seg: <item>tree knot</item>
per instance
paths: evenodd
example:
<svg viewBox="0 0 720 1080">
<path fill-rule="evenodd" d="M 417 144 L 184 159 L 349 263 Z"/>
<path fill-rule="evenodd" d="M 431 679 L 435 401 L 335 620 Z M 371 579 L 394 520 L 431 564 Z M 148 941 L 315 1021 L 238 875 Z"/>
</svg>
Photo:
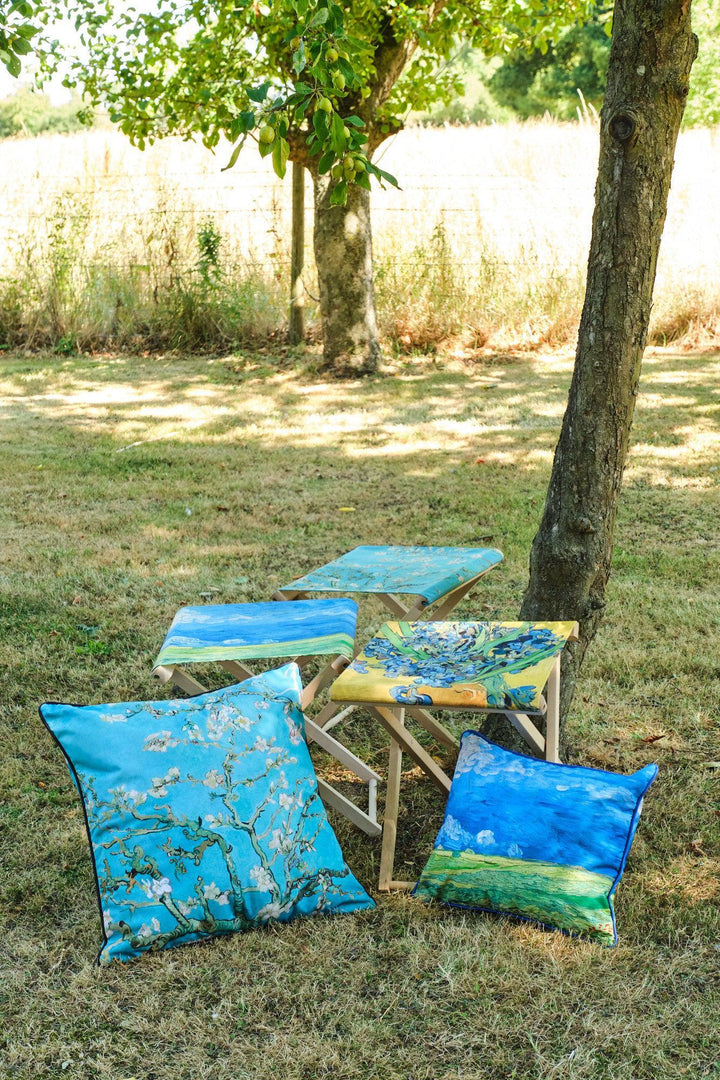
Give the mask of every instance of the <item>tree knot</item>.
<svg viewBox="0 0 720 1080">
<path fill-rule="evenodd" d="M 625 109 L 614 114 L 609 121 L 608 128 L 611 137 L 617 142 L 624 146 L 628 147 L 632 146 L 636 143 L 639 133 L 639 126 L 637 117 L 629 110 Z"/>
</svg>

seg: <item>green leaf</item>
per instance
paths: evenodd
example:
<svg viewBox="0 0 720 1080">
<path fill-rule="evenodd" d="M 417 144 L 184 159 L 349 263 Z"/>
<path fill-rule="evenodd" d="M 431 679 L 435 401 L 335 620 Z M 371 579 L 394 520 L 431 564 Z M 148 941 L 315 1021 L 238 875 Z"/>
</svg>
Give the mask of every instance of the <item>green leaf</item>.
<svg viewBox="0 0 720 1080">
<path fill-rule="evenodd" d="M 364 121 L 360 118 L 356 116 L 352 115 L 344 118 L 344 122 L 348 125 L 353 127 L 360 128 L 364 127 Z"/>
<path fill-rule="evenodd" d="M 258 142 L 258 146 L 259 152 L 261 157 L 264 158 L 268 156 L 273 153 L 276 142 L 274 141 L 271 143 Z"/>
<path fill-rule="evenodd" d="M 309 29 L 323 25 L 327 22 L 330 14 L 327 8 L 319 8 L 309 21 L 306 28 Z"/>
<path fill-rule="evenodd" d="M 332 149 L 339 155 L 343 153 L 347 145 L 347 141 L 344 130 L 345 125 L 343 119 L 338 113 L 334 113 L 332 117 L 331 142 Z"/>
<path fill-rule="evenodd" d="M 17 56 L 11 53 L 12 54 L 8 54 L 8 58 L 5 62 L 5 65 L 9 73 L 14 77 L 20 76 L 21 68 L 21 63 Z"/>
<path fill-rule="evenodd" d="M 313 127 L 318 138 L 323 142 L 328 138 L 329 134 L 327 115 L 324 111 L 316 109 L 313 116 Z"/>
<path fill-rule="evenodd" d="M 286 139 L 278 136 L 273 145 L 272 155 L 273 157 L 273 167 L 276 174 L 281 178 L 285 177 L 287 163 L 289 152 L 289 145 Z"/>
<path fill-rule="evenodd" d="M 229 133 L 230 141 L 235 142 L 240 136 L 252 130 L 255 124 L 255 113 L 251 111 L 246 111 L 241 113 L 230 122 Z"/>
<path fill-rule="evenodd" d="M 227 165 L 222 168 L 221 171 L 226 171 L 234 167 L 245 142 L 245 137 L 243 137 L 233 150 Z"/>
<path fill-rule="evenodd" d="M 331 168 L 335 160 L 335 153 L 331 150 L 323 154 L 318 163 L 318 173 L 322 175 L 328 172 Z"/>
<path fill-rule="evenodd" d="M 299 74 L 305 69 L 307 61 L 304 43 L 301 43 L 298 49 L 293 54 L 292 59 L 293 67 L 296 73 Z"/>
<path fill-rule="evenodd" d="M 257 87 L 247 89 L 247 97 L 254 102 L 261 103 L 267 98 L 270 83 L 267 81 Z"/>
<path fill-rule="evenodd" d="M 340 180 L 335 186 L 330 197 L 330 205 L 333 206 L 345 205 L 347 198 L 347 182 L 344 180 Z"/>
<path fill-rule="evenodd" d="M 371 191 L 371 184 L 369 176 L 367 172 L 360 172 L 356 174 L 355 181 L 360 187 L 366 190 Z"/>
</svg>

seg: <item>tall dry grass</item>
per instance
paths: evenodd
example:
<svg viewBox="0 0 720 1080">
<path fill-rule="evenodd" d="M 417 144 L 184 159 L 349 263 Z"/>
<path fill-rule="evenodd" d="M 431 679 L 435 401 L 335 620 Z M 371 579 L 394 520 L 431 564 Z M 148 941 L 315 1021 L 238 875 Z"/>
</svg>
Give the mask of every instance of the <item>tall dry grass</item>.
<svg viewBox="0 0 720 1080">
<path fill-rule="evenodd" d="M 169 139 L 141 153 L 117 133 L 101 131 L 0 143 L 0 223 L 5 241 L 0 254 L 0 342 L 73 348 L 123 345 L 199 347 L 272 334 L 285 326 L 290 224 L 289 189 L 250 148 L 231 172 L 221 171 L 227 157 L 221 149 L 215 157 L 197 145 Z M 373 196 L 377 294 L 381 329 L 387 341 L 402 349 L 444 346 L 522 348 L 573 340 L 582 302 L 598 151 L 596 125 L 542 122 L 477 128 L 409 129 L 381 149 L 382 166 L 399 176 L 403 190 L 376 190 Z M 720 232 L 720 140 L 717 129 L 697 129 L 681 134 L 658 275 L 651 340 L 711 344 L 720 337 L 720 257 L 716 240 Z M 311 332 L 317 330 L 316 291 L 309 240 L 306 279 Z M 309 183 L 306 208 L 312 213 Z"/>
</svg>

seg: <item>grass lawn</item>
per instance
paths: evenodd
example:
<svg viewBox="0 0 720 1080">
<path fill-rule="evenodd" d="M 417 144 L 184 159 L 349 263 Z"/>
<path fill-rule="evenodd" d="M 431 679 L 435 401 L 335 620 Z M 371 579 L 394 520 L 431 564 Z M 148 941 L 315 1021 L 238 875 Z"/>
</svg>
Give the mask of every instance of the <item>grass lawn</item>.
<svg viewBox="0 0 720 1080">
<path fill-rule="evenodd" d="M 172 696 L 152 679 L 151 664 L 176 609 L 183 604 L 267 599 L 277 586 L 362 542 L 500 546 L 506 557 L 457 612 L 468 617 L 515 618 L 525 586 L 529 548 L 539 519 L 572 365 L 568 355 L 486 359 L 470 368 L 409 365 L 362 383 L 328 383 L 272 367 L 268 357 L 4 357 L 0 363 L 1 524 L 0 665 L 0 1077 L 250 1080 L 443 1080 L 720 1077 L 720 659 L 720 453 L 720 357 L 657 351 L 647 357 L 617 531 L 615 561 L 605 622 L 588 655 L 568 726 L 572 761 L 628 772 L 654 760 L 660 765 L 617 898 L 620 944 L 613 950 L 490 916 L 426 908 L 407 896 L 380 897 L 376 910 L 357 917 L 306 920 L 98 970 L 94 963 L 101 933 L 80 807 L 61 757 L 36 715 L 42 700 L 89 702 Z M 441 798 L 406 759 L 397 876 L 416 875 L 442 818 Z M 377 880 L 379 844 L 334 818 L 349 865 L 371 892 Z M 337 733 L 382 773 L 385 738 L 358 712 Z M 361 607 L 362 636 L 381 620 L 379 607 Z M 318 769 L 338 779 L 337 766 L 319 756 Z"/>
</svg>

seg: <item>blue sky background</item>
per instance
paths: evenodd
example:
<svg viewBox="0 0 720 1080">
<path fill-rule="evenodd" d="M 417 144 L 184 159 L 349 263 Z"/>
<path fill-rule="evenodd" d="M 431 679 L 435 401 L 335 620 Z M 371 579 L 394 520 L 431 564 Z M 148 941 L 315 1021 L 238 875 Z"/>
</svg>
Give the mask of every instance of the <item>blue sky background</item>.
<svg viewBox="0 0 720 1080">
<path fill-rule="evenodd" d="M 435 846 L 453 850 L 469 850 L 486 855 L 544 861 L 573 866 L 614 877 L 622 865 L 625 850 L 637 824 L 637 806 L 658 771 L 652 764 L 628 776 L 592 769 L 551 763 L 506 751 L 471 732 L 464 735 L 444 821 Z"/>
</svg>

